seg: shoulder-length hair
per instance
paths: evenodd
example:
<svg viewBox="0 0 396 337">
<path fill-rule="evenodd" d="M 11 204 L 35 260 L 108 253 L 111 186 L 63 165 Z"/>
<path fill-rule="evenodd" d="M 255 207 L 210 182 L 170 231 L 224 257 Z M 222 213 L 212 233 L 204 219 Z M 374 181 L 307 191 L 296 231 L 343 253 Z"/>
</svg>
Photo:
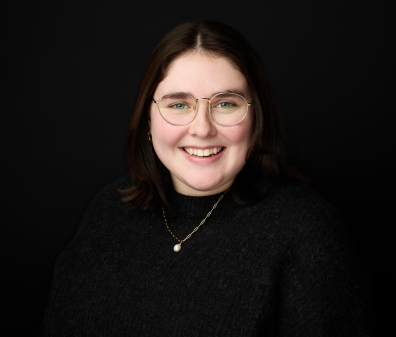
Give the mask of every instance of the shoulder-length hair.
<svg viewBox="0 0 396 337">
<path fill-rule="evenodd" d="M 168 209 L 167 190 L 173 186 L 169 172 L 158 158 L 148 137 L 149 129 L 150 109 L 154 93 L 159 83 L 163 80 L 170 65 L 175 59 L 188 52 L 198 50 L 213 55 L 225 57 L 238 67 L 245 77 L 251 93 L 254 107 L 253 126 L 252 136 L 244 167 L 237 177 L 232 187 L 232 194 L 236 202 L 241 203 L 251 195 L 258 177 L 266 177 L 276 179 L 283 173 L 289 176 L 293 174 L 289 167 L 284 164 L 284 160 L 286 143 L 281 118 L 265 76 L 261 63 L 256 53 L 244 37 L 233 28 L 223 23 L 212 21 L 199 21 L 180 24 L 167 33 L 159 42 L 152 53 L 146 66 L 136 98 L 131 119 L 127 144 L 127 161 L 131 174 L 133 182 L 132 186 L 122 191 L 124 201 L 143 209 L 148 209 L 160 203 Z"/>
</svg>

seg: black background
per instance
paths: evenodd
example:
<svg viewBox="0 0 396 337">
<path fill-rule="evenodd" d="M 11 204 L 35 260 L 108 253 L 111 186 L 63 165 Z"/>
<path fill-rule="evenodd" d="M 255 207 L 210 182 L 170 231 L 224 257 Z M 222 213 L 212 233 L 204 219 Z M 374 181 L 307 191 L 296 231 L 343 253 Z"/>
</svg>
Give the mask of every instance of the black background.
<svg viewBox="0 0 396 337">
<path fill-rule="evenodd" d="M 192 19 L 215 19 L 230 24 L 243 33 L 259 53 L 283 115 L 290 145 L 290 161 L 313 179 L 313 187 L 338 208 L 347 221 L 360 254 L 373 276 L 377 306 L 378 336 L 394 315 L 387 305 L 392 292 L 391 273 L 395 266 L 391 259 L 394 198 L 395 142 L 393 133 L 395 60 L 393 26 L 394 15 L 387 1 L 278 1 L 252 2 L 194 2 L 177 5 L 171 2 L 138 4 L 128 3 L 97 3 L 89 1 L 19 2 L 3 2 L 1 6 L 1 75 L 3 87 L 1 97 L 1 248 L 2 303 L 7 313 L 1 317 L 11 328 L 14 336 L 33 334 L 43 314 L 50 286 L 53 264 L 57 255 L 71 239 L 87 204 L 100 188 L 126 173 L 125 146 L 130 113 L 143 67 L 153 48 L 164 33 L 179 23 Z"/>
</svg>

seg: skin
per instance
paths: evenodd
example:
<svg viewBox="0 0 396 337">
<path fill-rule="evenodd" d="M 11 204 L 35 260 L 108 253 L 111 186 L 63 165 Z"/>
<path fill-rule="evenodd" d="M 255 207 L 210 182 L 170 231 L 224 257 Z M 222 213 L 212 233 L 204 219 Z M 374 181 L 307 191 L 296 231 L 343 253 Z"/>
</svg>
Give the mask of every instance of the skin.
<svg viewBox="0 0 396 337">
<path fill-rule="evenodd" d="M 217 194 L 229 188 L 246 162 L 246 155 L 252 134 L 252 106 L 250 107 L 247 115 L 243 121 L 233 127 L 226 127 L 216 124 L 209 115 L 207 100 L 199 100 L 198 107 L 198 112 L 194 120 L 186 126 L 175 126 L 168 123 L 162 118 L 155 103 L 152 104 L 150 114 L 150 132 L 155 152 L 161 161 L 170 172 L 175 190 L 179 193 L 186 195 L 199 196 Z M 240 93 L 250 102 L 251 97 L 245 76 L 227 58 L 211 56 L 199 51 L 195 51 L 183 55 L 175 60 L 171 64 L 163 81 L 157 86 L 154 96 L 156 100 L 160 99 L 163 95 L 172 92 L 187 92 L 198 98 L 210 97 L 219 92 L 230 91 Z M 184 148 L 200 150 L 210 149 L 220 146 L 223 150 L 217 154 L 206 157 L 195 156 L 187 153 Z"/>
</svg>

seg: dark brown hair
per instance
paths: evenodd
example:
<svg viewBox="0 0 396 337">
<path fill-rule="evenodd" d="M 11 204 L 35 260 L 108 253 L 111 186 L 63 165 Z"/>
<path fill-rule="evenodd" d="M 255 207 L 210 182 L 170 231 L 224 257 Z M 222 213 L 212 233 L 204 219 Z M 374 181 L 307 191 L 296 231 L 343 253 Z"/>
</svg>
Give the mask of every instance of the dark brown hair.
<svg viewBox="0 0 396 337">
<path fill-rule="evenodd" d="M 170 65 L 176 58 L 190 51 L 199 50 L 213 55 L 225 57 L 236 65 L 246 78 L 251 93 L 254 106 L 253 127 L 253 132 L 245 166 L 238 175 L 232 187 L 234 200 L 241 203 L 254 188 L 253 181 L 263 176 L 275 179 L 279 178 L 282 173 L 293 177 L 293 171 L 283 163 L 286 144 L 281 118 L 267 82 L 260 60 L 251 46 L 243 36 L 233 28 L 223 23 L 213 21 L 186 22 L 169 31 L 159 42 L 152 53 L 146 66 L 136 98 L 130 125 L 127 148 L 127 160 L 133 181 L 133 185 L 129 188 L 122 191 L 124 201 L 141 208 L 147 209 L 159 203 L 168 208 L 167 192 L 172 186 L 171 175 L 158 158 L 148 137 L 149 128 L 150 110 L 154 93 L 159 83 L 163 80 Z"/>
</svg>

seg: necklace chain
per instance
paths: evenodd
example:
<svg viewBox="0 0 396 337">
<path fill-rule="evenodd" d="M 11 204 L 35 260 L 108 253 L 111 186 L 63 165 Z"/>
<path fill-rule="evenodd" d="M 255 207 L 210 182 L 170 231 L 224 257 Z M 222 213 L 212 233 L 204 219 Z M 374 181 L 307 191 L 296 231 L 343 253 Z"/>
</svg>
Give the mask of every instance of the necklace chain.
<svg viewBox="0 0 396 337">
<path fill-rule="evenodd" d="M 181 249 L 181 245 L 193 235 L 205 222 L 210 216 L 219 203 L 223 198 L 226 193 L 227 193 L 229 189 L 227 189 L 219 198 L 212 208 L 207 214 L 205 218 L 201 221 L 199 225 L 195 227 L 191 233 L 186 236 L 183 240 L 179 239 L 171 230 L 169 226 L 166 218 L 166 214 L 164 209 L 162 206 L 162 212 L 164 220 L 164 222 L 168 231 L 172 236 L 173 238 L 179 242 L 179 243 L 174 246 L 174 251 L 178 253 Z"/>
</svg>

